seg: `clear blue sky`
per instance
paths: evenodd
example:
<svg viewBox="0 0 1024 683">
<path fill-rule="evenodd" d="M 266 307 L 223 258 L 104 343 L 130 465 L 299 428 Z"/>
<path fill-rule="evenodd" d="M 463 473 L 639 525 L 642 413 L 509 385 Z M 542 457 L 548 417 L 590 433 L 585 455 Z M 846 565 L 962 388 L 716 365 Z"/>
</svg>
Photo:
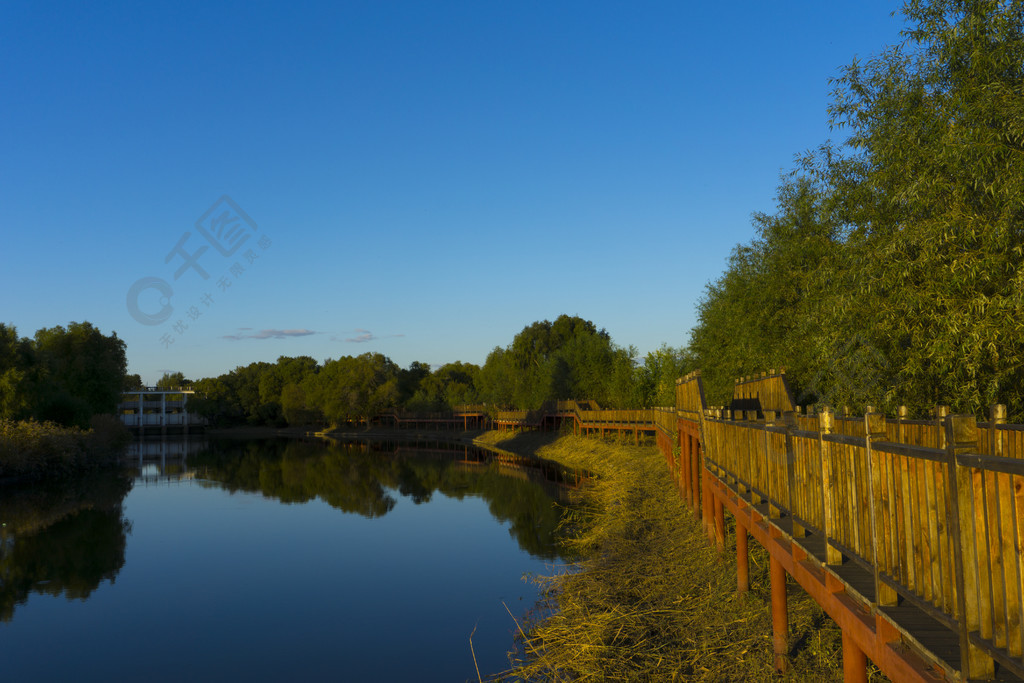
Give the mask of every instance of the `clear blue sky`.
<svg viewBox="0 0 1024 683">
<path fill-rule="evenodd" d="M 902 21 L 895 2 L 844 0 L 829 2 L 409 2 L 203 3 L 175 1 L 134 3 L 4 2 L 0 10 L 0 318 L 28 337 L 38 328 L 85 320 L 126 340 L 130 370 L 152 384 L 165 369 L 196 378 L 282 355 L 309 355 L 320 360 L 377 350 L 404 367 L 416 359 L 436 366 L 456 359 L 481 364 L 492 347 L 506 345 L 526 324 L 565 313 L 589 319 L 642 354 L 663 344 L 685 345 L 705 283 L 719 275 L 733 246 L 752 238 L 751 212 L 771 210 L 780 172 L 792 168 L 794 155 L 828 140 L 829 79 L 844 65 L 898 42 Z M 206 224 L 211 240 L 198 231 L 197 221 L 226 194 L 254 223 Z M 143 325 L 128 311 L 128 289 L 144 278 L 162 279 L 173 292 L 168 303 L 155 288 L 139 285 L 138 316 L 170 313 L 162 324 Z M 188 232 L 182 247 L 209 276 L 207 281 L 174 250 Z"/>
</svg>

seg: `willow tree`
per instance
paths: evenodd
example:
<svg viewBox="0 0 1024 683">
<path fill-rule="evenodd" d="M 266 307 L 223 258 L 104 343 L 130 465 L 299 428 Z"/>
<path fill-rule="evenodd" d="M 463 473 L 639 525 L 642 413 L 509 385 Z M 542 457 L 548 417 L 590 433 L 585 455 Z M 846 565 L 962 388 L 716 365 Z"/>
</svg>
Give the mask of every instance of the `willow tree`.
<svg viewBox="0 0 1024 683">
<path fill-rule="evenodd" d="M 1024 4 L 994 0 L 912 0 L 902 7 L 908 23 L 904 43 L 863 64 L 854 61 L 837 80 L 830 123 L 848 133 L 846 159 L 825 166 L 824 177 L 843 202 L 854 223 L 846 244 L 850 286 L 839 299 L 832 320 L 841 336 L 865 334 L 885 358 L 889 376 L 881 402 L 890 405 L 905 403 L 921 408 L 936 401 L 953 403 L 956 410 L 976 412 L 997 399 L 1012 402 L 1015 416 L 1024 416 L 1024 268 Z"/>
<path fill-rule="evenodd" d="M 865 62 L 854 61 L 837 76 L 829 123 L 847 137 L 803 157 L 794 175 L 783 182 L 774 215 L 755 215 L 756 239 L 735 249 L 723 277 L 708 286 L 691 340 L 713 400 L 727 400 L 733 377 L 785 365 L 804 400 L 891 409 L 906 403 L 920 413 L 935 402 L 952 403 L 955 410 L 978 413 L 995 400 L 1010 403 L 1012 417 L 1024 419 L 1024 54 L 1024 3 L 993 0 L 911 0 L 902 7 L 907 25 L 902 43 Z"/>
</svg>

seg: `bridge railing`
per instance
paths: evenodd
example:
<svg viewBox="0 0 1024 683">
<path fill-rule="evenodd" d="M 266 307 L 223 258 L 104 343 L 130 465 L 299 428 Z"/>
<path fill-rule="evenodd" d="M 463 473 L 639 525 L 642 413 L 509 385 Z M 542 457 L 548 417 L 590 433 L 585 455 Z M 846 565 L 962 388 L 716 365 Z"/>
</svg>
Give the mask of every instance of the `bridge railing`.
<svg viewBox="0 0 1024 683">
<path fill-rule="evenodd" d="M 823 562 L 839 565 L 844 555 L 874 575 L 874 601 L 882 608 L 907 600 L 960 636 L 962 670 L 979 679 L 991 674 L 995 662 L 1024 678 L 1024 460 L 991 454 L 1012 451 L 1022 430 L 995 424 L 978 425 L 972 416 L 941 416 L 941 432 L 936 421 L 899 421 L 896 436 L 940 446 L 891 441 L 892 425 L 876 412 L 860 418 L 859 431 L 851 419 L 835 420 L 829 411 L 818 415 L 818 429 L 810 430 L 790 412 L 783 420 L 768 411 L 763 421 L 748 413 L 733 419 L 710 417 L 705 423 L 709 467 L 755 503 L 767 503 L 769 517 L 791 516 L 794 537 L 816 534 L 824 541 Z"/>
</svg>

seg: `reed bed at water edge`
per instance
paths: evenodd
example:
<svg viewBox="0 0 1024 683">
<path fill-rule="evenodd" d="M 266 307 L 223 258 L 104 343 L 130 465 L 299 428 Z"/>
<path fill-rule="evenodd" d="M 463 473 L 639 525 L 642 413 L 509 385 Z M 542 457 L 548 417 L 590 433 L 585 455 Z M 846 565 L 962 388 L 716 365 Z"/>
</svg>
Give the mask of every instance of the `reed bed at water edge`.
<svg viewBox="0 0 1024 683">
<path fill-rule="evenodd" d="M 581 494 L 581 502 L 567 518 L 568 543 L 581 559 L 568 571 L 538 578 L 544 597 L 528 619 L 516 651 L 510 654 L 511 668 L 494 678 L 503 681 L 812 681 L 842 680 L 841 631 L 792 580 L 789 586 L 791 669 L 784 677 L 773 673 L 768 555 L 753 541 L 750 547 L 751 591 L 737 594 L 735 554 L 720 555 L 708 543 L 697 520 L 676 491 L 661 453 L 654 447 L 625 445 L 590 438 L 536 433 L 484 433 L 478 442 L 523 454 L 532 454 L 596 474 Z M 886 680 L 873 669 L 870 680 Z"/>
</svg>

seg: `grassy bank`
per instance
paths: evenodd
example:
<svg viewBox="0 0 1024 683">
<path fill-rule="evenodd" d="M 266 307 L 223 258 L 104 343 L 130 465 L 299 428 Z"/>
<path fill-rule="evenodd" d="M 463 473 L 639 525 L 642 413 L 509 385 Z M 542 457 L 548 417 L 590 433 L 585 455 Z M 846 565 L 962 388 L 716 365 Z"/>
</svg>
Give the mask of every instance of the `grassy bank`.
<svg viewBox="0 0 1024 683">
<path fill-rule="evenodd" d="M 124 447 L 131 438 L 130 432 L 113 416 L 95 416 L 92 421 L 90 430 L 84 430 L 74 427 L 64 427 L 48 422 L 0 420 L 0 482 L 58 479 L 73 476 L 117 463 Z"/>
<path fill-rule="evenodd" d="M 482 435 L 477 442 L 593 471 L 598 477 L 583 493 L 583 507 L 572 519 L 571 543 L 583 558 L 575 572 L 539 579 L 547 597 L 529 624 L 522 625 L 527 635 L 503 680 L 656 681 L 764 681 L 781 679 L 773 673 L 767 553 L 751 542 L 751 591 L 743 596 L 736 592 L 735 554 L 720 556 L 708 543 L 699 524 L 676 491 L 663 458 L 656 448 L 614 444 L 591 438 L 532 433 L 511 435 L 492 432 Z M 792 671 L 781 680 L 841 680 L 841 633 L 813 601 L 791 581 L 789 604 Z"/>
</svg>

